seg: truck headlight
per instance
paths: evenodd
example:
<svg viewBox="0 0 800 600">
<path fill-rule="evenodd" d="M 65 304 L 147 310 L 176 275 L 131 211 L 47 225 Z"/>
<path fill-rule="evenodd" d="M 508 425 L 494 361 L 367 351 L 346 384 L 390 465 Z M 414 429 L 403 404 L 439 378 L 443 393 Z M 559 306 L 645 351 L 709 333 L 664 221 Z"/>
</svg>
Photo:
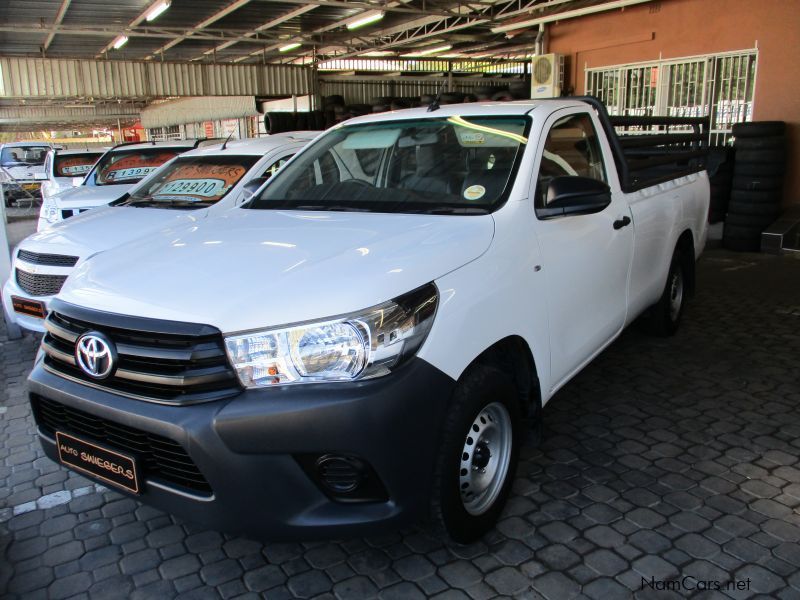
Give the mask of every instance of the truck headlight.
<svg viewBox="0 0 800 600">
<path fill-rule="evenodd" d="M 256 387 L 316 382 L 349 381 L 383 376 L 415 354 L 425 339 L 431 327 L 438 302 L 438 292 L 434 284 L 430 283 L 395 299 L 354 314 L 288 327 L 269 329 L 228 336 L 225 340 L 227 352 L 241 382 L 246 387 Z"/>
</svg>

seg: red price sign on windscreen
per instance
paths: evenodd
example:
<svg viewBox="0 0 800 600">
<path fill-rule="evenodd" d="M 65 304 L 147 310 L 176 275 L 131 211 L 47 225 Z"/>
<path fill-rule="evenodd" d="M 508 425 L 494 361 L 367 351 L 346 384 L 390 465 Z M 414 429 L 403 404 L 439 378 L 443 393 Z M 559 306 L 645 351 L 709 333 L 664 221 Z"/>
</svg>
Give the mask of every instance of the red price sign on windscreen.
<svg viewBox="0 0 800 600">
<path fill-rule="evenodd" d="M 77 157 L 57 159 L 55 167 L 55 175 L 58 177 L 72 177 L 84 175 L 90 170 L 96 160 L 97 156 L 79 156 Z"/>
<path fill-rule="evenodd" d="M 177 152 L 162 152 L 155 154 L 134 154 L 125 157 L 115 162 L 104 169 L 100 176 L 104 180 L 109 183 L 123 183 L 127 181 L 134 182 L 139 180 L 160 167 L 163 164 L 177 155 Z"/>
<path fill-rule="evenodd" d="M 164 200 L 182 200 L 215 201 L 223 197 L 241 178 L 247 172 L 247 168 L 241 165 L 226 165 L 188 164 L 175 169 L 165 180 L 163 185 L 153 195 L 153 199 Z"/>
</svg>

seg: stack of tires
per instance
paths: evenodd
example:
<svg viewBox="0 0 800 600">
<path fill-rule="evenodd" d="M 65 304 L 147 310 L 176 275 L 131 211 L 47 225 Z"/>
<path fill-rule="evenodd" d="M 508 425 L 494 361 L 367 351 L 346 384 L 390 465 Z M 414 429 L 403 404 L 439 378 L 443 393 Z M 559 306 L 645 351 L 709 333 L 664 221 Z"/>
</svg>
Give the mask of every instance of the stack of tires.
<svg viewBox="0 0 800 600">
<path fill-rule="evenodd" d="M 264 118 L 265 128 L 269 134 L 273 134 L 286 132 L 310 130 L 322 130 L 326 128 L 326 119 L 323 111 L 320 110 L 307 112 L 267 112 Z"/>
<path fill-rule="evenodd" d="M 785 133 L 785 123 L 780 121 L 765 121 L 735 124 L 732 130 L 736 152 L 730 198 L 723 234 L 723 246 L 731 250 L 744 251 L 759 251 L 761 233 L 779 216 L 782 198 L 783 178 L 786 160 Z"/>
<path fill-rule="evenodd" d="M 724 221 L 728 208 L 731 192 L 734 167 L 734 148 L 725 146 L 711 148 L 709 152 L 709 169 L 710 199 L 709 222 L 713 224 Z"/>
</svg>

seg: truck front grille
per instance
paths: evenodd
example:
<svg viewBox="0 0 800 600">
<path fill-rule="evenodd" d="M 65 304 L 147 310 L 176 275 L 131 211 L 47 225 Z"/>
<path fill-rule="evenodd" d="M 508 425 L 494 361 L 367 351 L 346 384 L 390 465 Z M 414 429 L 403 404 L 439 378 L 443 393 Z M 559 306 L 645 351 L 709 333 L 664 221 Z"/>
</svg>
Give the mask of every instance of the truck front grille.
<svg viewBox="0 0 800 600">
<path fill-rule="evenodd" d="M 78 262 L 78 257 L 65 255 L 37 253 L 20 249 L 17 254 L 17 258 L 28 263 L 33 264 L 49 266 L 68 267 L 72 267 Z"/>
<path fill-rule="evenodd" d="M 45 323 L 46 332 L 41 345 L 45 355 L 45 367 L 61 376 L 137 399 L 169 404 L 188 404 L 218 400 L 238 394 L 241 390 L 236 376 L 228 361 L 221 332 L 209 326 L 131 317 L 84 309 L 56 300 L 50 305 L 51 311 Z M 111 375 L 101 380 L 93 379 L 79 367 L 75 358 L 75 345 L 80 336 L 90 331 L 103 333 L 116 347 L 117 361 Z"/>
<path fill-rule="evenodd" d="M 170 439 L 111 421 L 33 394 L 31 400 L 37 424 L 44 434 L 54 438 L 56 431 L 71 433 L 79 437 L 131 455 L 135 458 L 145 480 L 154 480 L 179 486 L 197 492 L 210 495 L 212 491 L 210 486 L 194 462 L 181 445 Z"/>
<path fill-rule="evenodd" d="M 20 288 L 32 296 L 51 296 L 59 293 L 67 277 L 66 275 L 38 274 L 33 274 L 17 268 L 15 270 L 16 280 Z"/>
</svg>

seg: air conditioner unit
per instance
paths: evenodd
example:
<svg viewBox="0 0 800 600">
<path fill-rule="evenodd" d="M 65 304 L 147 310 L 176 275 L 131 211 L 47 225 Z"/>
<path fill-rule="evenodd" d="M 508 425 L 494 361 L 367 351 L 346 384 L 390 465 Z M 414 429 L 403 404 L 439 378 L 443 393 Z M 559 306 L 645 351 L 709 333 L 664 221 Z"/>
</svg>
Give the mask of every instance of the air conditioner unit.
<svg viewBox="0 0 800 600">
<path fill-rule="evenodd" d="M 564 83 L 564 55 L 558 54 L 544 54 L 532 58 L 531 98 L 548 98 L 559 97 Z"/>
</svg>

